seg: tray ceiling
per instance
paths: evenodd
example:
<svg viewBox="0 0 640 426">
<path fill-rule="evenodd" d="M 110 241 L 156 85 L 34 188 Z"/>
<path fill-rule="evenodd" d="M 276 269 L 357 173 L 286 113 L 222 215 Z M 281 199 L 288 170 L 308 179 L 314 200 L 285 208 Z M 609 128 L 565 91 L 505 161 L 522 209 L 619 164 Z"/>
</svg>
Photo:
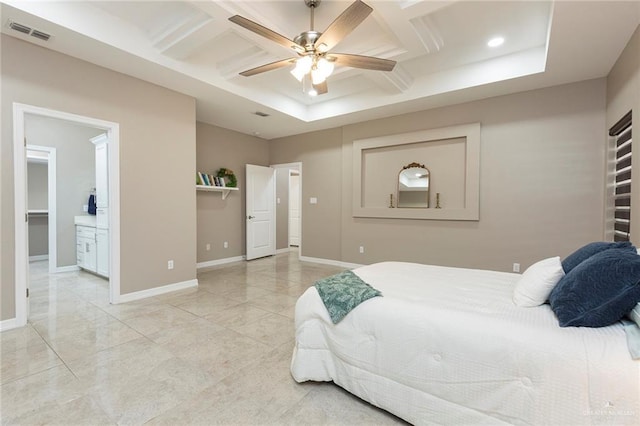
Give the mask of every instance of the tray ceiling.
<svg viewBox="0 0 640 426">
<path fill-rule="evenodd" d="M 399 63 L 391 73 L 338 66 L 328 80 L 329 93 L 315 97 L 306 96 L 288 67 L 249 77 L 237 75 L 243 70 L 293 56 L 291 51 L 227 21 L 230 16 L 239 14 L 290 38 L 309 29 L 309 10 L 302 0 L 284 1 L 62 1 L 50 2 L 2 1 L 2 32 L 9 35 L 193 96 L 197 99 L 197 116 L 199 120 L 268 139 L 502 94 L 606 76 L 640 21 L 640 2 L 580 1 L 366 1 L 375 11 L 331 51 L 372 56 L 395 60 Z M 323 0 L 315 12 L 315 30 L 322 31 L 353 2 Z M 53 36 L 47 41 L 10 29 L 9 22 L 16 22 Z M 506 40 L 501 46 L 490 48 L 486 42 L 498 35 Z M 256 116 L 255 111 L 265 112 L 269 117 Z"/>
</svg>

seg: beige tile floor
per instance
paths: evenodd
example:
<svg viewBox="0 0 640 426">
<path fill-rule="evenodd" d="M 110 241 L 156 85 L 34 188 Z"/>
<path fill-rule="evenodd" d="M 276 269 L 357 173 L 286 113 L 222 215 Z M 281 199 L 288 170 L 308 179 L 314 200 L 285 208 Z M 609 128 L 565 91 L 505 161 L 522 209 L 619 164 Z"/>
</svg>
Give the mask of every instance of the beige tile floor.
<svg viewBox="0 0 640 426">
<path fill-rule="evenodd" d="M 298 296 L 317 279 L 339 272 L 341 268 L 298 261 L 296 251 L 249 262 L 241 262 L 199 271 L 198 276 L 200 287 L 119 305 L 108 304 L 108 282 L 85 272 L 48 275 L 46 262 L 31 263 L 31 292 L 29 325 L 0 333 L 0 418 L 3 424 L 35 424 L 92 425 L 106 424 L 297 425 L 317 424 L 354 425 L 402 424 L 401 420 L 354 397 L 331 383 L 296 383 L 290 376 L 289 369 L 294 339 L 294 306 Z"/>
</svg>

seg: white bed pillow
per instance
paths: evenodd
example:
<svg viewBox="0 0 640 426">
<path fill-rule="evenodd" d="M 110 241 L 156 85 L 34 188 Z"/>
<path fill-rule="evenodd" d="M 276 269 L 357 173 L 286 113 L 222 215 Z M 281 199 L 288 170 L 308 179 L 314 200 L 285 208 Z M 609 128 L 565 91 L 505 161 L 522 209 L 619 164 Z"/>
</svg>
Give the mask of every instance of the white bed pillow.
<svg viewBox="0 0 640 426">
<path fill-rule="evenodd" d="M 631 320 L 634 321 L 640 328 L 640 303 L 639 303 L 635 305 L 635 306 L 632 310 L 628 315 Z"/>
<path fill-rule="evenodd" d="M 542 260 L 530 266 L 522 275 L 515 286 L 513 297 L 513 301 L 517 306 L 524 307 L 533 307 L 542 305 L 547 301 L 551 292 L 555 286 L 565 274 L 561 262 L 560 257 L 556 256 Z"/>
</svg>

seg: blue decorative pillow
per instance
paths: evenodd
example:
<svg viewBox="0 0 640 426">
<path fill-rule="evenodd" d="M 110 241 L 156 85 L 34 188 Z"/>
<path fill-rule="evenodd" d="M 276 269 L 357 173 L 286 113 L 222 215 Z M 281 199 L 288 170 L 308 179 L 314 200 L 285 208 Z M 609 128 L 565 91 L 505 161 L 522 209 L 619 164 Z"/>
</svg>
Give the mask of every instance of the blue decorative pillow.
<svg viewBox="0 0 640 426">
<path fill-rule="evenodd" d="M 573 326 L 600 327 L 606 326 L 614 323 L 631 311 L 640 300 L 640 257 L 635 250 L 605 250 L 592 256 L 578 265 L 560 280 L 549 296 L 551 307 L 559 321 L 561 327 Z"/>
<path fill-rule="evenodd" d="M 635 247 L 629 242 L 592 242 L 580 248 L 565 258 L 562 262 L 562 266 L 565 274 L 567 274 L 578 265 L 592 256 L 605 250 L 612 249 L 620 249 L 635 250 Z"/>
</svg>

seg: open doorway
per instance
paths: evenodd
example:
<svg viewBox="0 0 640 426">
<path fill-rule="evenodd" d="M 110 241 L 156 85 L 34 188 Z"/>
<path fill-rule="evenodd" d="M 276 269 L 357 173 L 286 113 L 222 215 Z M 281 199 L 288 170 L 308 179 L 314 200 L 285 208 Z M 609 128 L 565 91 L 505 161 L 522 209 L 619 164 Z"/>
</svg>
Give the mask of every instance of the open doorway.
<svg viewBox="0 0 640 426">
<path fill-rule="evenodd" d="M 34 266 L 33 272 L 42 280 L 46 275 L 65 273 L 78 273 L 81 265 L 78 244 L 76 217 L 88 216 L 90 195 L 96 191 L 96 147 L 91 139 L 101 135 L 109 146 L 105 163 L 104 176 L 108 176 L 109 189 L 108 202 L 110 207 L 106 212 L 109 229 L 107 240 L 105 256 L 109 261 L 108 271 L 102 274 L 108 277 L 103 295 L 106 302 L 117 303 L 120 291 L 119 280 L 119 183 L 118 144 L 119 125 L 115 123 L 22 104 L 14 104 L 14 174 L 15 184 L 16 326 L 26 325 L 29 314 L 29 304 L 30 266 Z M 46 208 L 42 208 L 44 203 L 37 201 L 38 189 L 30 185 L 32 179 L 39 179 L 32 174 L 29 164 L 34 162 L 33 157 L 42 156 L 39 162 L 44 164 L 46 152 L 47 178 L 47 199 Z M 47 215 L 46 223 L 48 240 L 46 254 L 35 254 L 31 246 L 41 244 L 30 240 L 37 236 L 32 234 L 43 230 L 30 227 L 31 215 Z M 86 274 L 91 279 L 100 280 L 99 274 Z M 71 146 L 72 138 L 78 145 Z M 35 188 L 36 194 L 30 194 Z"/>
<path fill-rule="evenodd" d="M 299 248 L 301 239 L 301 196 L 300 175 L 299 170 L 289 169 L 289 203 L 288 232 L 289 248 Z"/>
<path fill-rule="evenodd" d="M 297 251 L 300 258 L 302 247 L 302 210 L 301 206 L 302 194 L 302 162 L 279 164 L 270 166 L 276 169 L 276 230 L 277 234 L 276 243 L 277 252 L 280 253 L 287 251 Z"/>
</svg>

